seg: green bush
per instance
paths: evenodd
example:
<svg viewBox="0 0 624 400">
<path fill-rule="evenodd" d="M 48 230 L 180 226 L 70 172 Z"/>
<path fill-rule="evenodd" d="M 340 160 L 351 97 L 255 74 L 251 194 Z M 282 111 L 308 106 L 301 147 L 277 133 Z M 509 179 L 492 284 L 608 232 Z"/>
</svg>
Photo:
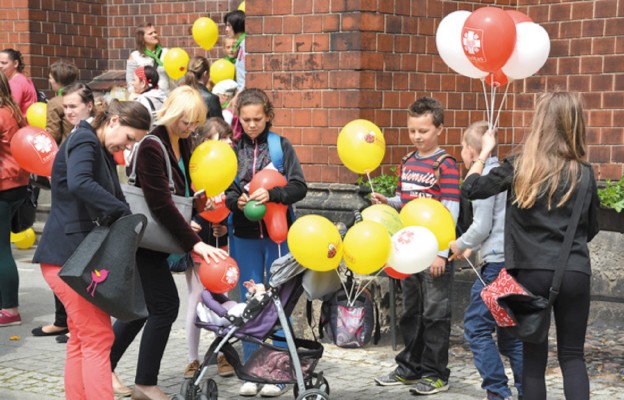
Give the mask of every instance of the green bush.
<svg viewBox="0 0 624 400">
<path fill-rule="evenodd" d="M 613 209 L 619 213 L 624 209 L 624 175 L 619 181 L 615 182 L 608 180 L 606 180 L 604 188 L 599 188 L 598 193 L 601 205 L 604 207 Z"/>
<path fill-rule="evenodd" d="M 386 174 L 382 174 L 378 176 L 371 178 L 372 184 L 375 192 L 383 195 L 387 197 L 391 197 L 395 196 L 396 190 L 398 183 L 397 167 L 393 167 L 389 169 L 390 175 Z M 359 176 L 358 179 L 357 184 L 361 186 L 365 186 L 371 189 L 371 182 L 369 182 L 366 176 Z"/>
</svg>

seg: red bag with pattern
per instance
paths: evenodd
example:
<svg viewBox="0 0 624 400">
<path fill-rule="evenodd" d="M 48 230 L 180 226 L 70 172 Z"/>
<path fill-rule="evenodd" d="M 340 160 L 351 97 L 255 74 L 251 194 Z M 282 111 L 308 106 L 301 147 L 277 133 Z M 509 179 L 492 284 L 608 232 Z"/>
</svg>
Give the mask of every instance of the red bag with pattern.
<svg viewBox="0 0 624 400">
<path fill-rule="evenodd" d="M 508 314 L 508 312 L 499 305 L 498 300 L 501 297 L 514 294 L 527 295 L 531 294 L 511 276 L 504 267 L 500 272 L 497 278 L 481 290 L 481 297 L 493 316 L 496 322 L 499 327 L 512 327 L 517 325 L 517 324 L 513 317 Z"/>
</svg>

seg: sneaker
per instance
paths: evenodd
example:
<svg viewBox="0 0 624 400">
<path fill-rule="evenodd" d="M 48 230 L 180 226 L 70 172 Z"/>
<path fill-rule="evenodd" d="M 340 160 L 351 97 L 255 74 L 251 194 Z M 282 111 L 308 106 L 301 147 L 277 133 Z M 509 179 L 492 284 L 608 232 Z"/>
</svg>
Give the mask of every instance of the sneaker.
<svg viewBox="0 0 624 400">
<path fill-rule="evenodd" d="M 494 392 L 488 391 L 486 391 L 486 398 L 483 400 L 513 400 L 512 396 L 504 397 Z M 521 400 L 521 397 L 519 397 L 519 400 Z"/>
<path fill-rule="evenodd" d="M 19 313 L 15 314 L 11 314 L 5 310 L 0 310 L 0 327 L 16 325 L 20 325 L 22 321 L 21 322 L 21 317 Z"/>
<path fill-rule="evenodd" d="M 438 378 L 435 379 L 431 377 L 424 377 L 410 388 L 410 392 L 416 394 L 425 395 L 434 394 L 439 392 L 446 391 L 450 388 L 448 382 Z"/>
<path fill-rule="evenodd" d="M 420 379 L 415 377 L 411 378 L 400 376 L 396 369 L 388 374 L 374 379 L 376 383 L 381 386 L 391 386 L 404 384 L 407 385 L 413 384 L 418 382 Z"/>
<path fill-rule="evenodd" d="M 234 375 L 234 369 L 232 365 L 228 362 L 226 358 L 223 354 L 219 354 L 217 357 L 217 367 L 218 375 L 222 377 L 228 377 Z"/>
<path fill-rule="evenodd" d="M 239 391 L 239 395 L 244 396 L 256 396 L 258 393 L 258 384 L 253 382 L 244 382 L 242 386 L 240 387 Z"/>
<path fill-rule="evenodd" d="M 194 377 L 195 373 L 199 368 L 200 365 L 198 360 L 193 360 L 192 362 L 187 365 L 184 371 L 184 377 L 185 379 Z"/>
<path fill-rule="evenodd" d="M 262 388 L 259 393 L 261 397 L 277 397 L 281 395 L 287 391 L 287 388 L 285 384 L 265 384 Z"/>
</svg>

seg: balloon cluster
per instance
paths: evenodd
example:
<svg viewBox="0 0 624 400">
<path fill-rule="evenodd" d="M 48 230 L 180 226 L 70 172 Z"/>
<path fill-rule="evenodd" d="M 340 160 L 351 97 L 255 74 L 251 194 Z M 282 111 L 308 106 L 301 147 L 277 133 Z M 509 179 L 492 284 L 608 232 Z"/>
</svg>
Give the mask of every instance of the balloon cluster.
<svg viewBox="0 0 624 400">
<path fill-rule="evenodd" d="M 484 78 L 489 76 L 487 83 L 498 85 L 506 84 L 509 79 L 523 79 L 536 73 L 546 62 L 550 49 L 550 40 L 546 30 L 519 11 L 502 9 L 494 7 L 482 7 L 473 12 L 465 11 L 455 11 L 446 16 L 441 22 L 436 33 L 436 44 L 440 55 L 447 65 L 459 74 L 474 78 Z"/>
<path fill-rule="evenodd" d="M 419 198 L 411 201 L 399 212 L 387 205 L 379 204 L 370 206 L 362 211 L 362 221 L 351 227 L 342 241 L 337 226 L 324 217 L 316 215 L 307 215 L 298 219 L 291 227 L 288 236 L 288 244 L 293 257 L 306 268 L 318 271 L 329 271 L 337 268 L 342 257 L 348 269 L 357 274 L 364 275 L 379 272 L 385 265 L 385 271 L 392 277 L 401 278 L 423 271 L 431 265 L 439 251 L 448 248 L 450 241 L 455 240 L 455 223 L 449 211 L 439 202 L 433 199 Z"/>
</svg>

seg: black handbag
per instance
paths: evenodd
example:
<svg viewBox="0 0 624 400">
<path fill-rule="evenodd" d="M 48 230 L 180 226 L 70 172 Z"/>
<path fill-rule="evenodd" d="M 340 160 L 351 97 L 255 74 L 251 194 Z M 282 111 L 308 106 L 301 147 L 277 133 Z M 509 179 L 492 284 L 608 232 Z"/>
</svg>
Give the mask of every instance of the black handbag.
<svg viewBox="0 0 624 400">
<path fill-rule="evenodd" d="M 133 214 L 119 219 L 109 226 L 96 226 L 85 238 L 66 262 L 59 273 L 59 277 L 81 296 L 107 313 L 114 317 L 123 321 L 130 321 L 147 317 L 148 313 L 139 274 L 136 265 L 136 251 L 147 224 L 147 218 L 140 214 Z"/>
<path fill-rule="evenodd" d="M 13 216 L 11 222 L 11 232 L 16 233 L 22 232 L 33 226 L 36 218 L 36 212 L 38 204 L 38 199 L 40 190 L 38 186 L 34 186 L 31 181 L 27 186 L 27 195 L 23 202 L 19 207 Z"/>
<path fill-rule="evenodd" d="M 589 179 L 584 168 L 583 168 L 570 222 L 566 230 L 563 243 L 560 250 L 554 275 L 550 290 L 549 298 L 532 294 L 525 288 L 526 294 L 514 294 L 504 295 L 497 298 L 498 305 L 506 311 L 515 322 L 515 326 L 500 327 L 515 337 L 525 342 L 538 344 L 547 341 L 550 324 L 552 307 L 557 297 L 566 267 L 574 237 L 582 211 L 583 201 L 589 187 Z"/>
</svg>

